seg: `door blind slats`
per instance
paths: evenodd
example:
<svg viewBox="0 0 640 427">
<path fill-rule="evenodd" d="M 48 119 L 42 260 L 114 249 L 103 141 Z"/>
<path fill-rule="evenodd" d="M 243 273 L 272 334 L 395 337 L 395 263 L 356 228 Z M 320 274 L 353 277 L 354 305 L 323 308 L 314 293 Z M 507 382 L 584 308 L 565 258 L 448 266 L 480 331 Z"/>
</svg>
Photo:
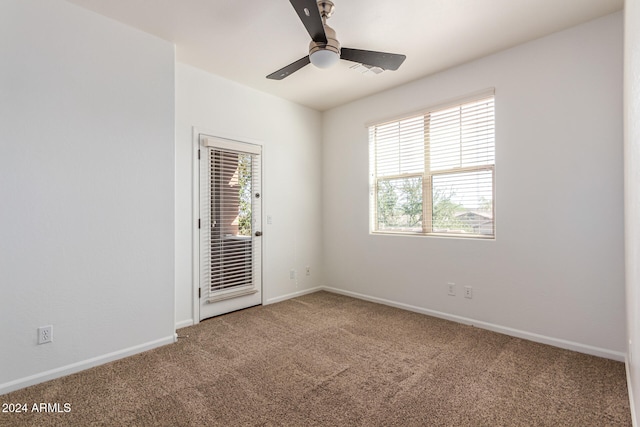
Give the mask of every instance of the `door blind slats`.
<svg viewBox="0 0 640 427">
<path fill-rule="evenodd" d="M 206 177 L 201 194 L 201 200 L 207 204 L 203 221 L 204 232 L 202 238 L 203 243 L 202 282 L 202 288 L 209 303 L 226 299 L 226 295 L 244 295 L 260 281 L 254 280 L 260 258 L 260 245 L 254 244 L 253 234 L 260 217 L 260 203 L 254 203 L 261 196 L 254 193 L 253 188 L 260 188 L 260 172 L 259 151 L 251 152 L 242 152 L 231 149 L 231 145 L 220 145 L 217 140 L 204 140 L 207 157 Z"/>
</svg>

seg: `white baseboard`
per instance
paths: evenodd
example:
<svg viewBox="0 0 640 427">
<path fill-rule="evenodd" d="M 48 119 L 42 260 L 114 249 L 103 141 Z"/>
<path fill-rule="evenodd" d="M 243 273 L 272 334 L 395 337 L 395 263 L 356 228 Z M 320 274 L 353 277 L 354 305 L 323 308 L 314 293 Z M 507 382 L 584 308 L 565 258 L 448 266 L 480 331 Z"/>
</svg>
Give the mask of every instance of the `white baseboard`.
<svg viewBox="0 0 640 427">
<path fill-rule="evenodd" d="M 193 319 L 188 319 L 176 323 L 176 326 L 175 324 L 176 329 L 180 329 L 186 327 L 188 327 L 194 325 L 194 323 Z"/>
<path fill-rule="evenodd" d="M 110 353 L 57 368 L 5 383 L 0 385 L 0 395 L 4 394 L 33 385 L 72 374 L 84 370 L 116 360 L 168 344 L 174 343 L 175 337 L 175 333 L 170 336 L 146 343 Z"/>
<path fill-rule="evenodd" d="M 323 286 L 319 286 L 313 288 L 297 291 L 296 292 L 268 299 L 262 304 L 267 305 L 287 300 L 293 298 L 312 293 L 323 290 L 329 290 Z"/>
<path fill-rule="evenodd" d="M 325 290 L 331 292 L 348 296 L 372 302 L 378 303 L 456 322 L 528 340 L 578 352 L 623 362 L 625 361 L 625 354 L 623 353 L 591 346 L 579 343 L 546 336 L 490 323 L 428 309 L 385 299 L 366 295 L 358 293 L 330 287 L 322 287 L 321 290 Z"/>
</svg>

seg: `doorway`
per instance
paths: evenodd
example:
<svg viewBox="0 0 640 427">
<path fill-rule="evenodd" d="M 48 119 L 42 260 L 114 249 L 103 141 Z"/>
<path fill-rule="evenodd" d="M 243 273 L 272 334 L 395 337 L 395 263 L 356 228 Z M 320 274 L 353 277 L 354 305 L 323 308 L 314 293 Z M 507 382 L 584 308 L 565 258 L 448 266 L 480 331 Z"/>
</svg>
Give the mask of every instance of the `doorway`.
<svg viewBox="0 0 640 427">
<path fill-rule="evenodd" d="M 262 303 L 262 255 L 261 222 L 262 200 L 261 176 L 262 166 L 262 147 L 258 145 L 200 134 L 198 147 L 199 157 L 199 248 L 199 319 L 201 320 Z"/>
</svg>

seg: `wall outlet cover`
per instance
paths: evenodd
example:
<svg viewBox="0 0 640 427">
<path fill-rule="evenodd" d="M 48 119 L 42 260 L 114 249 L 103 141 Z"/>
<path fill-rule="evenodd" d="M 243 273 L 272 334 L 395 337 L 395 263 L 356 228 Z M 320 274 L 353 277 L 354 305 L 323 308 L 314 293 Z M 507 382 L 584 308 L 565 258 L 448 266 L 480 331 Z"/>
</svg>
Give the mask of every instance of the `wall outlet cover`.
<svg viewBox="0 0 640 427">
<path fill-rule="evenodd" d="M 46 325 L 48 326 L 43 326 L 38 328 L 38 344 L 43 344 L 48 343 L 53 341 L 53 326 L 51 325 Z"/>
</svg>

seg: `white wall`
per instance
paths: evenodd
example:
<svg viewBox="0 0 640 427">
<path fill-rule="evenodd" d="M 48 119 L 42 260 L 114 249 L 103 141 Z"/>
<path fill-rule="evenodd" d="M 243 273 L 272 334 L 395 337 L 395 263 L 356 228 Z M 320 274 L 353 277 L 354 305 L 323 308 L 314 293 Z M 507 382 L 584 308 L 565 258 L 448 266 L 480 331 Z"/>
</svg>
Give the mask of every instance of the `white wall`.
<svg viewBox="0 0 640 427">
<path fill-rule="evenodd" d="M 625 0 L 625 49 L 624 53 L 625 63 L 625 112 L 625 142 L 624 146 L 625 162 L 625 241 L 627 308 L 628 356 L 628 367 L 630 375 L 629 389 L 632 400 L 632 413 L 636 422 L 640 409 L 640 328 L 638 324 L 640 317 L 640 0 Z"/>
<path fill-rule="evenodd" d="M 0 10 L 0 239 L 0 394 L 35 383 L 173 341 L 174 327 L 173 245 L 174 237 L 174 51 L 172 45 L 62 1 L 3 0 Z M 36 327 L 52 324 L 54 342 L 36 346 Z"/>
<path fill-rule="evenodd" d="M 625 349 L 625 326 L 622 169 L 622 13 L 617 13 L 326 112 L 324 116 L 324 244 L 326 284 L 341 291 L 465 319 L 509 333 L 622 360 Z M 490 87 L 496 87 L 496 240 L 374 236 L 368 234 L 368 151 L 366 123 L 411 112 Z M 447 296 L 447 282 L 474 286 L 473 300 Z"/>
<path fill-rule="evenodd" d="M 240 140 L 263 142 L 263 213 L 272 217 L 272 224 L 263 223 L 263 301 L 268 304 L 288 295 L 306 291 L 322 284 L 322 226 L 321 187 L 322 183 L 321 116 L 318 112 L 246 87 L 183 64 L 177 63 L 176 68 L 176 316 L 177 327 L 191 325 L 194 321 L 193 304 L 192 246 L 192 179 L 193 171 L 192 128 L 218 136 Z M 298 281 L 289 279 L 289 269 L 298 270 Z M 304 276 L 304 266 L 310 266 L 312 275 Z"/>
</svg>

